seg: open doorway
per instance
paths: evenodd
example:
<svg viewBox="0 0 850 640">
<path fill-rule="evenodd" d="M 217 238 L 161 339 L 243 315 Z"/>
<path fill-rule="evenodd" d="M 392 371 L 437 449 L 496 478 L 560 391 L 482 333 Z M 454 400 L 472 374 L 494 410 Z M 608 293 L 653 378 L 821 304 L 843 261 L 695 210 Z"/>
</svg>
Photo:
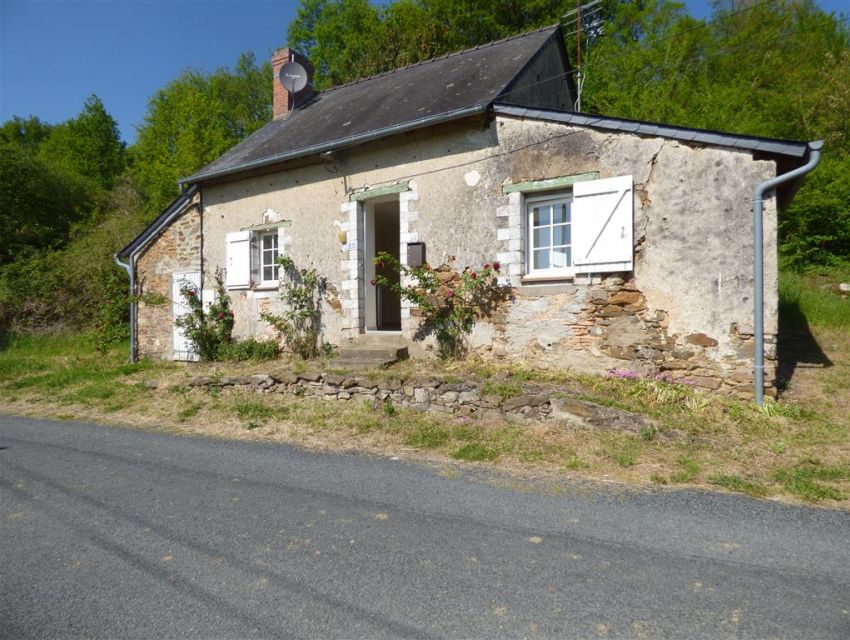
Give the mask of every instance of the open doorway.
<svg viewBox="0 0 850 640">
<path fill-rule="evenodd" d="M 399 200 L 396 194 L 392 199 L 368 201 L 365 207 L 365 248 L 365 277 L 366 331 L 401 331 L 401 300 L 397 293 L 385 287 L 375 287 L 367 284 L 379 274 L 392 282 L 399 283 L 399 274 L 387 265 L 375 265 L 374 258 L 383 251 L 399 260 L 400 249 Z"/>
</svg>

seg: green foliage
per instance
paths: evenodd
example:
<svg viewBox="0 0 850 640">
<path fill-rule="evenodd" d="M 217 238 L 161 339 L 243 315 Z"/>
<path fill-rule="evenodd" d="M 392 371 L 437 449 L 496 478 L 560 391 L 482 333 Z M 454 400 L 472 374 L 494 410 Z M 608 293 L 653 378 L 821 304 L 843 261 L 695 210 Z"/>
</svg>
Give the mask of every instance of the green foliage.
<svg viewBox="0 0 850 640">
<path fill-rule="evenodd" d="M 433 332 L 438 344 L 439 355 L 443 358 L 456 358 L 466 354 L 466 339 L 471 332 L 477 319 L 489 316 L 508 295 L 509 289 L 498 284 L 499 263 L 485 264 L 479 272 L 466 267 L 462 272 L 455 271 L 447 264 L 433 270 L 428 264 L 410 268 L 403 265 L 390 253 L 382 252 L 375 258 L 375 265 L 382 270 L 388 268 L 404 277 L 398 280 L 379 273 L 371 283 L 374 286 L 386 287 L 415 305 L 423 321 L 416 336 L 420 339 Z M 410 281 L 410 284 L 401 284 L 402 280 Z"/>
<path fill-rule="evenodd" d="M 291 46 L 309 58 L 316 68 L 315 84 L 322 89 L 425 60 L 440 55 L 557 22 L 564 13 L 576 5 L 570 0 L 495 0 L 486 4 L 476 0 L 398 0 L 381 6 L 364 0 L 302 0 L 297 17 L 288 28 L 288 41 Z"/>
<path fill-rule="evenodd" d="M 252 361 L 256 362 L 263 361 L 272 360 L 277 357 L 279 350 L 277 342 L 270 340 L 258 340 L 254 338 L 231 342 L 220 345 L 218 354 L 219 360 L 234 362 Z"/>
<path fill-rule="evenodd" d="M 101 100 L 95 95 L 91 95 L 85 102 L 81 113 L 76 117 L 54 127 L 39 147 L 39 155 L 51 166 L 86 178 L 102 189 L 109 189 L 113 184 L 115 179 L 124 169 L 126 165 L 124 145 L 120 138 L 117 123 L 107 112 Z"/>
<path fill-rule="evenodd" d="M 180 327 L 202 360 L 213 361 L 220 359 L 220 353 L 222 346 L 230 343 L 235 316 L 230 308 L 230 299 L 224 284 L 221 271 L 217 270 L 215 277 L 215 299 L 205 312 L 197 288 L 190 284 L 181 285 L 180 292 L 188 310 L 186 314 L 176 319 L 175 324 Z"/>
<path fill-rule="evenodd" d="M 154 95 L 149 102 L 148 111 L 138 132 L 137 142 L 131 150 L 134 166 L 133 175 L 149 199 L 150 210 L 158 212 L 178 195 L 177 181 L 192 174 L 270 120 L 272 96 L 271 70 L 269 64 L 257 65 L 252 54 L 243 54 L 238 60 L 235 70 L 219 69 L 210 74 L 192 70 L 185 72 Z"/>
<path fill-rule="evenodd" d="M 24 146 L 12 143 L 0 143 L 0 269 L 18 259 L 25 258 L 42 249 L 53 249 L 64 243 L 70 234 L 73 225 L 83 217 L 85 209 L 92 205 L 92 195 L 82 177 L 66 173 L 45 163 Z"/>
<path fill-rule="evenodd" d="M 277 259 L 280 266 L 279 278 L 281 298 L 286 308 L 282 315 L 265 312 L 261 314 L 262 319 L 274 327 L 281 335 L 287 348 L 302 359 L 316 358 L 324 352 L 321 342 L 321 302 L 325 287 L 325 279 L 314 269 L 299 269 L 289 256 L 282 256 Z"/>
<path fill-rule="evenodd" d="M 44 251 L 18 257 L 16 261 L 0 269 L 0 326 L 4 320 L 15 331 L 25 331 L 64 327 L 91 327 L 97 322 L 106 342 L 120 338 L 126 331 L 127 311 L 129 302 L 127 274 L 115 266 L 112 256 L 117 249 L 130 241 L 144 223 L 143 202 L 137 191 L 126 181 L 122 180 L 112 190 L 109 205 L 96 215 L 103 220 L 76 236 L 68 245 L 56 251 Z"/>
</svg>

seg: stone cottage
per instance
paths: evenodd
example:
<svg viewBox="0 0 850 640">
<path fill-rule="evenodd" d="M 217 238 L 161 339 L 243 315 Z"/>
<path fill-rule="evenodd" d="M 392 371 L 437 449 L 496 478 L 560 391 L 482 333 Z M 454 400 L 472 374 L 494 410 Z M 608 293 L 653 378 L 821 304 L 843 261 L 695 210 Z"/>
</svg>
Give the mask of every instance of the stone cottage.
<svg viewBox="0 0 850 640">
<path fill-rule="evenodd" d="M 276 257 L 290 255 L 298 266 L 315 267 L 328 281 L 322 316 L 324 341 L 343 346 L 365 339 L 411 340 L 419 321 L 407 303 L 372 286 L 375 253 L 388 250 L 406 265 L 409 256 L 438 266 L 453 257 L 458 267 L 497 261 L 513 296 L 493 317 L 476 325 L 470 344 L 483 357 L 535 366 L 593 372 L 621 369 L 668 376 L 724 393 L 752 395 L 754 356 L 754 250 L 753 193 L 757 185 L 810 163 L 814 145 L 574 113 L 575 90 L 560 27 L 549 27 L 316 93 L 297 76 L 312 73 L 309 63 L 285 48 L 274 55 L 274 120 L 182 183 L 181 197 L 116 257 L 129 268 L 134 294 L 159 293 L 169 305 L 134 304 L 134 356 L 191 360 L 192 349 L 173 322 L 183 311 L 179 283 L 192 282 L 209 302 L 215 270 L 222 269 L 235 311 L 235 337 L 272 335 L 259 314 L 279 306 Z M 790 197 L 798 183 L 792 181 L 767 194 L 763 213 L 765 386 L 772 387 L 777 335 L 777 204 Z"/>
</svg>

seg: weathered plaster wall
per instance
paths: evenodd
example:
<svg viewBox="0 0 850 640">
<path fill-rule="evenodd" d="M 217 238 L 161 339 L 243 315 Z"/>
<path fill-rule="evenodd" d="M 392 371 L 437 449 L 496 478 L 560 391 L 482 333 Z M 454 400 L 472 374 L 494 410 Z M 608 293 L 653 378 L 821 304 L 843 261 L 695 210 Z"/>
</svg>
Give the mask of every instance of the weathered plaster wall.
<svg viewBox="0 0 850 640">
<path fill-rule="evenodd" d="M 270 207 L 292 222 L 290 254 L 300 266 L 314 266 L 329 279 L 331 294 L 323 312 L 327 340 L 336 343 L 357 332 L 358 294 L 353 276 L 362 265 L 356 225 L 358 205 L 350 196 L 355 191 L 409 180 L 411 191 L 402 193 L 402 241 L 425 241 L 429 263 L 437 265 L 454 256 L 457 267 L 501 260 L 517 295 L 491 323 L 479 323 L 472 342 L 485 355 L 552 367 L 568 367 L 597 372 L 612 368 L 629 368 L 653 373 L 664 371 L 706 387 L 744 394 L 752 355 L 752 234 L 750 201 L 754 185 L 775 174 L 774 162 L 753 160 L 751 154 L 722 149 L 696 148 L 672 141 L 499 116 L 486 128 L 477 121 L 412 133 L 340 153 L 327 162 L 205 188 L 204 248 L 207 273 L 225 265 L 225 233 L 261 222 L 262 213 Z M 522 283 L 521 194 L 503 194 L 503 185 L 590 172 L 603 176 L 634 175 L 636 259 L 634 272 L 605 278 L 581 276 L 558 285 Z M 765 207 L 767 340 L 776 343 L 776 210 L 770 200 Z M 237 336 L 263 334 L 268 330 L 258 320 L 260 310 L 277 304 L 271 292 L 233 291 Z M 416 318 L 403 317 L 404 333 L 411 335 Z M 340 231 L 347 233 L 347 246 L 340 243 Z"/>
<path fill-rule="evenodd" d="M 141 253 L 137 260 L 137 294 L 143 297 L 138 304 L 137 318 L 138 356 L 160 359 L 171 359 L 173 355 L 172 278 L 173 272 L 201 271 L 201 224 L 197 201 Z M 165 304 L 150 304 L 145 301 L 157 297 L 166 299 Z"/>
</svg>

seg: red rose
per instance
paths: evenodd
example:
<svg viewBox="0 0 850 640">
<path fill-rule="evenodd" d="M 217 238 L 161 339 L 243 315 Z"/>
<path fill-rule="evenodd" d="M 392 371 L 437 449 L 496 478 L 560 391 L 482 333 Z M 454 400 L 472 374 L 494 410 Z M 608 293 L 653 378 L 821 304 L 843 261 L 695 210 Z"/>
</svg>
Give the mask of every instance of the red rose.
<svg viewBox="0 0 850 640">
<path fill-rule="evenodd" d="M 384 263 L 383 261 L 380 261 L 376 262 L 376 267 L 381 268 L 381 269 L 384 268 Z"/>
<path fill-rule="evenodd" d="M 233 317 L 234 316 L 234 312 L 231 310 L 228 311 L 229 316 Z"/>
<path fill-rule="evenodd" d="M 483 268 L 485 269 L 489 269 L 491 265 L 488 263 L 484 263 Z"/>
<path fill-rule="evenodd" d="M 194 297 L 196 294 L 194 290 L 188 290 L 186 294 L 188 296 Z"/>
<path fill-rule="evenodd" d="M 472 279 L 477 279 L 477 272 L 474 271 L 470 273 L 471 280 Z"/>
<path fill-rule="evenodd" d="M 453 290 L 449 290 L 447 295 L 450 299 L 451 298 L 455 296 L 455 291 Z"/>
<path fill-rule="evenodd" d="M 223 312 L 220 312 L 218 315 L 218 319 L 224 319 L 225 315 Z"/>
<path fill-rule="evenodd" d="M 500 262 L 496 261 L 498 262 L 494 262 L 492 266 L 495 271 L 499 271 L 500 269 Z"/>
<path fill-rule="evenodd" d="M 375 279 L 371 279 L 370 281 L 370 285 L 374 286 L 376 285 L 376 281 Z"/>
</svg>

